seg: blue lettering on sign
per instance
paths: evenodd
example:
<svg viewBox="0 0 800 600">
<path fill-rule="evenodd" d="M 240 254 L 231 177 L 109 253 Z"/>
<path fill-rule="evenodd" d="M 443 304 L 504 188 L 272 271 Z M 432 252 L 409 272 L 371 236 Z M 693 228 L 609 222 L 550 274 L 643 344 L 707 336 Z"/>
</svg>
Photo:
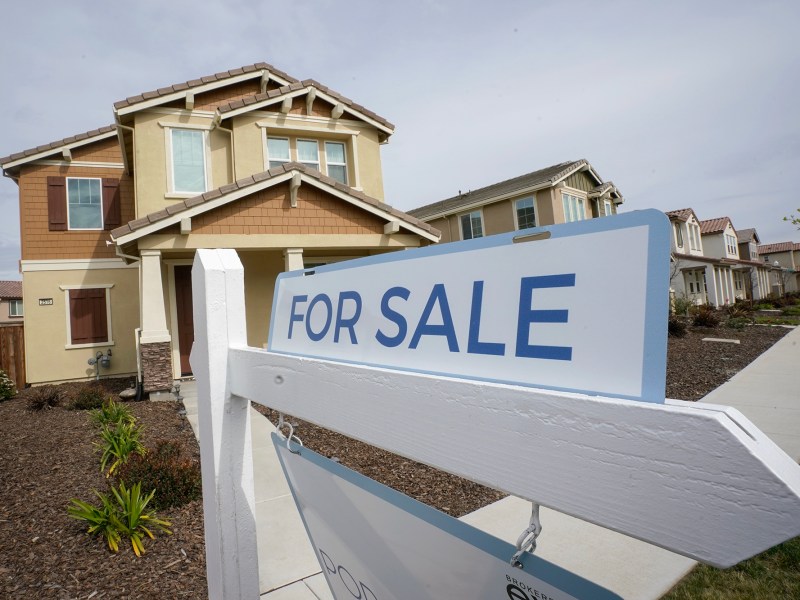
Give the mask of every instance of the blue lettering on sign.
<svg viewBox="0 0 800 600">
<path fill-rule="evenodd" d="M 330 327 L 332 319 L 332 312 L 333 312 L 331 300 L 326 294 L 319 294 L 313 298 L 309 305 L 305 324 L 308 337 L 313 341 L 319 341 L 323 339 L 327 333 Z M 324 324 L 322 328 L 319 332 L 314 332 L 311 326 L 311 318 L 314 307 L 320 303 L 322 303 L 325 307 L 327 311 Z"/>
<path fill-rule="evenodd" d="M 303 321 L 303 315 L 295 313 L 298 303 L 307 301 L 308 297 L 307 295 L 296 295 L 298 296 L 293 296 L 291 306 L 289 324 L 288 339 L 292 339 L 293 325 L 294 323 Z"/>
<path fill-rule="evenodd" d="M 393 287 L 385 292 L 381 300 L 381 314 L 389 320 L 397 325 L 398 329 L 398 333 L 392 337 L 388 336 L 379 329 L 375 336 L 376 340 L 382 345 L 386 347 L 396 347 L 402 343 L 407 333 L 407 322 L 404 316 L 391 308 L 389 304 L 390 299 L 397 297 L 407 301 L 410 296 L 410 292 L 407 288 L 401 287 Z"/>
<path fill-rule="evenodd" d="M 355 332 L 355 326 L 361 314 L 362 306 L 362 300 L 360 294 L 355 291 L 342 291 L 339 296 L 334 337 L 334 343 L 338 343 L 341 328 L 349 331 L 351 345 L 357 345 L 357 338 Z M 343 318 L 344 304 L 346 300 L 351 300 L 355 305 L 353 315 L 347 319 Z"/>
<path fill-rule="evenodd" d="M 535 310 L 531 309 L 533 290 L 538 289 L 575 286 L 575 273 L 543 276 L 525 277 L 521 279 L 515 356 L 520 357 L 570 361 L 572 357 L 572 347 L 533 345 L 529 343 L 530 327 L 531 323 L 568 323 L 568 310 Z"/>
<path fill-rule="evenodd" d="M 505 354 L 505 344 L 501 343 L 483 342 L 479 340 L 483 295 L 484 281 L 474 281 L 473 287 L 470 317 L 468 341 L 468 353 L 502 356 Z"/>
<path fill-rule="evenodd" d="M 450 352 L 459 352 L 458 343 L 445 289 L 444 284 L 439 283 L 434 285 L 419 322 L 410 342 L 409 349 L 416 349 L 423 335 L 446 336 Z M 428 323 L 434 307 L 438 302 L 443 322 L 441 325 L 433 325 Z"/>
</svg>

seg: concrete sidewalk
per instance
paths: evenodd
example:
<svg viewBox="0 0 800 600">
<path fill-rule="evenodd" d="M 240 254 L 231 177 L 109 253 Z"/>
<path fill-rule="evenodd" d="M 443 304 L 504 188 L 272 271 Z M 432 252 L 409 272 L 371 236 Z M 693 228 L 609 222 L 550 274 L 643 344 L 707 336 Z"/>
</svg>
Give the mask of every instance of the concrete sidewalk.
<svg viewBox="0 0 800 600">
<path fill-rule="evenodd" d="M 543 507 L 540 514 L 543 530 L 538 540 L 537 555 L 629 599 L 646 600 L 659 598 L 691 570 L 696 563 L 692 560 L 654 546 Z M 269 437 L 274 429 L 267 419 L 254 410 L 252 424 L 260 580 L 263 600 L 333 600 L 296 509 Z M 800 456 L 800 393 L 796 379 L 797 367 L 800 363 L 800 327 L 790 332 L 769 350 L 728 382 L 705 397 L 702 402 L 730 405 L 738 409 L 768 435 L 796 461 Z M 464 521 L 495 536 L 513 543 L 527 525 L 530 514 L 530 503 L 512 496 L 462 517 Z M 189 420 L 197 436 L 197 402 L 194 382 L 183 382 L 181 389 Z"/>
</svg>

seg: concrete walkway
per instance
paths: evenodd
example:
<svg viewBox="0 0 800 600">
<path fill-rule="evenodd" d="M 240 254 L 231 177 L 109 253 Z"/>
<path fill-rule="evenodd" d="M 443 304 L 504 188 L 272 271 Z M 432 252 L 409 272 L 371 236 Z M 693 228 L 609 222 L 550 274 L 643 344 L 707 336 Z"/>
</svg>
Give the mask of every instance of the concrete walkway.
<svg viewBox="0 0 800 600">
<path fill-rule="evenodd" d="M 690 559 L 544 507 L 540 513 L 543 530 L 538 540 L 537 555 L 568 570 L 580 575 L 628 599 L 657 600 L 697 564 Z M 253 442 L 260 581 L 263 600 L 333 600 L 301 522 L 269 438 L 274 429 L 267 419 L 253 410 Z M 702 401 L 735 407 L 758 426 L 795 460 L 800 459 L 800 389 L 796 376 L 800 358 L 800 328 L 796 328 L 728 382 L 705 397 Z M 512 543 L 527 525 L 530 512 L 530 503 L 512 496 L 462 517 L 463 521 Z M 189 420 L 197 436 L 197 402 L 194 381 L 182 383 L 181 391 Z"/>
</svg>

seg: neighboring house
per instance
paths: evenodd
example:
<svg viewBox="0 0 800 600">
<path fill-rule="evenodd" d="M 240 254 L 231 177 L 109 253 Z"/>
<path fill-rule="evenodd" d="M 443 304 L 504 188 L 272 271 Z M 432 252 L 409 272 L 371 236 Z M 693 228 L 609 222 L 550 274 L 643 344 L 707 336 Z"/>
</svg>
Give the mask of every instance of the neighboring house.
<svg viewBox="0 0 800 600">
<path fill-rule="evenodd" d="M 409 214 L 437 228 L 442 234 L 441 242 L 456 241 L 533 227 L 557 224 L 615 214 L 624 199 L 612 182 L 604 182 L 586 159 L 559 164 L 475 190 L 408 211 Z"/>
<path fill-rule="evenodd" d="M 760 243 L 760 239 L 755 229 L 750 228 L 737 231 L 740 260 L 745 269 L 746 299 L 759 300 L 769 295 L 771 291 L 770 278 L 771 268 L 765 265 L 763 261 L 759 256 L 758 247 Z"/>
<path fill-rule="evenodd" d="M 259 347 L 266 343 L 275 277 L 285 270 L 436 243 L 440 236 L 433 227 L 384 203 L 380 148 L 394 132 L 394 126 L 379 115 L 313 80 L 300 81 L 263 62 L 133 96 L 114 105 L 115 124 L 1 158 L 3 172 L 19 184 L 22 262 L 28 383 L 88 378 L 94 373 L 87 359 L 112 350 L 111 366 L 100 375 L 122 375 L 140 371 L 146 391 L 170 389 L 174 378 L 191 374 L 188 358 L 193 340 L 191 266 L 198 248 L 235 247 L 244 266 L 248 344 Z"/>
<path fill-rule="evenodd" d="M 18 281 L 0 281 L 0 324 L 13 323 L 22 323 L 24 319 L 24 314 L 22 296 L 22 282 Z"/>
<path fill-rule="evenodd" d="M 800 291 L 800 243 L 792 242 L 783 242 L 758 246 L 758 254 L 764 264 L 773 266 L 771 283 L 774 294 L 779 295 L 784 293 Z"/>
<path fill-rule="evenodd" d="M 764 267 L 763 263 L 751 258 L 749 241 L 745 244 L 749 250 L 746 256 L 740 255 L 740 239 L 748 237 L 738 235 L 729 217 L 700 221 L 692 208 L 666 212 L 672 226 L 671 245 L 672 258 L 670 288 L 675 295 L 688 298 L 697 304 L 709 304 L 719 307 L 734 303 L 738 299 L 760 299 L 769 295 L 768 271 Z M 755 230 L 742 230 L 752 232 L 751 238 L 758 239 Z"/>
</svg>

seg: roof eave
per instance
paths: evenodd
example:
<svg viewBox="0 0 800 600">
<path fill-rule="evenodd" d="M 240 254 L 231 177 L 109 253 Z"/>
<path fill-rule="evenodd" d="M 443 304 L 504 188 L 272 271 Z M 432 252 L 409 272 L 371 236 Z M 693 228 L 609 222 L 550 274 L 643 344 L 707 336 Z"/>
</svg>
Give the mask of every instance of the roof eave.
<svg viewBox="0 0 800 600">
<path fill-rule="evenodd" d="M 0 163 L 0 167 L 5 171 L 16 168 L 25 164 L 48 157 L 54 154 L 62 153 L 65 150 L 69 150 L 102 140 L 117 135 L 116 128 L 87 138 L 64 144 L 23 157 L 18 158 L 5 163 Z"/>
</svg>

